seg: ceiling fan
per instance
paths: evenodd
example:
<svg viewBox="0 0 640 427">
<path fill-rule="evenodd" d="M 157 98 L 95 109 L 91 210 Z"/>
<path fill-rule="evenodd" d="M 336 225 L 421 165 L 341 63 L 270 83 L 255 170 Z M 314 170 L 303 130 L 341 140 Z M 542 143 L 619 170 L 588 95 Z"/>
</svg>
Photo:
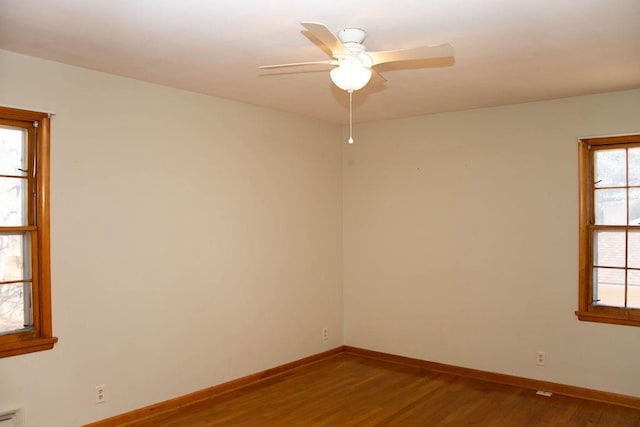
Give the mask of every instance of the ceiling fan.
<svg viewBox="0 0 640 427">
<path fill-rule="evenodd" d="M 358 28 L 347 28 L 340 31 L 337 37 L 325 24 L 312 22 L 301 22 L 302 26 L 323 45 L 331 51 L 332 60 L 289 63 L 273 65 L 260 66 L 259 69 L 267 69 L 313 65 L 331 65 L 336 66 L 330 72 L 331 79 L 336 86 L 350 94 L 350 134 L 349 143 L 353 143 L 353 138 L 351 137 L 352 117 L 351 109 L 353 92 L 362 88 L 369 82 L 373 72 L 379 75 L 373 67 L 381 64 L 402 61 L 453 57 L 453 48 L 448 44 L 444 44 L 386 51 L 367 51 L 362 43 L 366 36 L 366 32 Z"/>
</svg>

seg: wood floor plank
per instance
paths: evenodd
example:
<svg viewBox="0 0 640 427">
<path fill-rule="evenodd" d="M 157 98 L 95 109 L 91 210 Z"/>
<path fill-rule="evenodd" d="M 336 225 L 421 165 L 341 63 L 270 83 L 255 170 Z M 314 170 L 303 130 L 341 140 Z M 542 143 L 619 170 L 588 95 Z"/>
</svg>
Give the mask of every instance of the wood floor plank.
<svg viewBox="0 0 640 427">
<path fill-rule="evenodd" d="M 434 426 L 442 425 L 513 426 L 640 426 L 640 410 L 557 395 L 549 397 L 538 396 L 532 390 L 422 369 L 344 353 L 315 363 L 179 409 L 126 425 L 140 427 L 283 426 Z"/>
</svg>

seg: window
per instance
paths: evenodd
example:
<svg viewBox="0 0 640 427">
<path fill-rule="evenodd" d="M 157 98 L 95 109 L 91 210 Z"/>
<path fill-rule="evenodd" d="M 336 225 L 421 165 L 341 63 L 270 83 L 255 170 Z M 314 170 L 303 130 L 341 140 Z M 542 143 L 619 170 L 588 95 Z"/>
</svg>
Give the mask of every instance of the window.
<svg viewBox="0 0 640 427">
<path fill-rule="evenodd" d="M 0 107 L 0 357 L 4 357 L 50 349 L 57 340 L 52 334 L 50 292 L 49 194 L 49 128 L 50 120 L 48 114 L 4 107 Z"/>
<path fill-rule="evenodd" d="M 640 326 L 640 135 L 583 139 L 579 141 L 579 207 L 579 308 L 576 314 L 580 320 Z"/>
</svg>

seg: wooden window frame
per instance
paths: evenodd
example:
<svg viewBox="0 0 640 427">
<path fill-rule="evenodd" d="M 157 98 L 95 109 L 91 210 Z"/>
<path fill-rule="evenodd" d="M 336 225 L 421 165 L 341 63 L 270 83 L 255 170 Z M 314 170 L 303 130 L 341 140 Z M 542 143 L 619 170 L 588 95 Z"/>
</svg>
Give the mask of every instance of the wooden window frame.
<svg viewBox="0 0 640 427">
<path fill-rule="evenodd" d="M 29 224 L 25 227 L 0 227 L 0 231 L 8 232 L 15 231 L 30 231 L 32 238 L 31 255 L 32 263 L 32 310 L 33 326 L 26 330 L 21 330 L 0 335 L 0 357 L 7 357 L 51 349 L 58 340 L 52 333 L 50 254 L 50 239 L 49 196 L 50 192 L 49 177 L 50 149 L 50 114 L 0 106 L 0 118 L 5 122 L 23 123 L 27 127 L 37 121 L 37 132 L 30 132 L 29 141 L 30 155 L 36 156 L 30 160 L 30 168 L 37 166 L 29 181 L 30 199 L 28 203 Z M 36 197 L 30 197 L 34 192 Z"/>
<path fill-rule="evenodd" d="M 578 140 L 579 162 L 579 296 L 578 309 L 576 313 L 578 320 L 632 326 L 640 326 L 640 309 L 599 305 L 593 303 L 593 235 L 595 228 L 594 187 L 593 154 L 595 150 L 591 147 L 603 149 L 627 148 L 636 144 L 640 147 L 640 134 L 631 135 L 591 138 L 586 138 Z M 640 226 L 631 226 L 627 225 L 619 227 L 625 230 L 629 228 L 640 229 Z"/>
</svg>

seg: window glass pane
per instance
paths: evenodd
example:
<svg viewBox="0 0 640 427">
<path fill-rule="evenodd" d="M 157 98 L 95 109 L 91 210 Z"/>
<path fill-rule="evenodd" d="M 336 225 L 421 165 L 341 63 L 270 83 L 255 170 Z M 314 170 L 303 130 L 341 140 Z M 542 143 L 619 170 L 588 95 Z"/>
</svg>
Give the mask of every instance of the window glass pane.
<svg viewBox="0 0 640 427">
<path fill-rule="evenodd" d="M 4 178 L 0 177 L 0 226 L 18 226 L 27 225 L 27 211 L 26 206 L 27 184 L 27 180 L 19 178 Z"/>
<path fill-rule="evenodd" d="M 602 305 L 618 307 L 625 307 L 624 297 L 625 293 L 625 269 L 598 268 L 594 268 L 594 287 L 593 291 L 594 297 L 593 305 Z"/>
<path fill-rule="evenodd" d="M 0 126 L 0 175 L 10 175 L 23 176 L 27 175 L 21 170 L 26 170 L 26 138 L 27 132 L 23 129 L 4 126 Z"/>
<path fill-rule="evenodd" d="M 629 308 L 640 308 L 640 271 L 634 270 L 629 270 L 628 273 L 627 306 Z"/>
<path fill-rule="evenodd" d="M 25 328 L 25 323 L 30 323 L 25 321 L 25 301 L 28 301 L 30 292 L 29 284 L 18 283 L 14 284 L 8 284 L 0 285 L 0 334 Z"/>
<path fill-rule="evenodd" d="M 594 265 L 598 266 L 617 267 L 625 267 L 625 231 L 596 231 L 594 235 Z M 640 237 L 640 233 L 636 233 L 639 238 Z M 638 243 L 640 244 L 640 238 Z"/>
<path fill-rule="evenodd" d="M 629 184 L 627 185 L 634 186 L 640 186 L 640 148 L 632 148 L 628 150 Z"/>
<path fill-rule="evenodd" d="M 633 229 L 629 231 L 628 236 L 628 243 L 627 252 L 628 250 L 627 259 L 627 267 L 632 268 L 640 268 L 640 230 Z"/>
<path fill-rule="evenodd" d="M 626 190 L 622 189 L 600 189 L 595 191 L 595 216 L 596 224 L 601 225 L 626 225 L 627 221 L 626 210 L 627 212 L 626 199 Z"/>
<path fill-rule="evenodd" d="M 30 261 L 30 233 L 22 234 L 8 234 L 0 235 L 0 282 L 13 281 L 26 279 L 31 280 Z"/>
<path fill-rule="evenodd" d="M 640 189 L 636 188 L 631 188 L 628 190 L 629 204 L 629 225 L 640 225 Z"/>
<path fill-rule="evenodd" d="M 600 150 L 595 152 L 595 162 L 594 169 L 595 183 L 596 187 L 605 187 L 626 186 L 626 150 L 622 149 L 614 149 L 612 150 Z"/>
</svg>

